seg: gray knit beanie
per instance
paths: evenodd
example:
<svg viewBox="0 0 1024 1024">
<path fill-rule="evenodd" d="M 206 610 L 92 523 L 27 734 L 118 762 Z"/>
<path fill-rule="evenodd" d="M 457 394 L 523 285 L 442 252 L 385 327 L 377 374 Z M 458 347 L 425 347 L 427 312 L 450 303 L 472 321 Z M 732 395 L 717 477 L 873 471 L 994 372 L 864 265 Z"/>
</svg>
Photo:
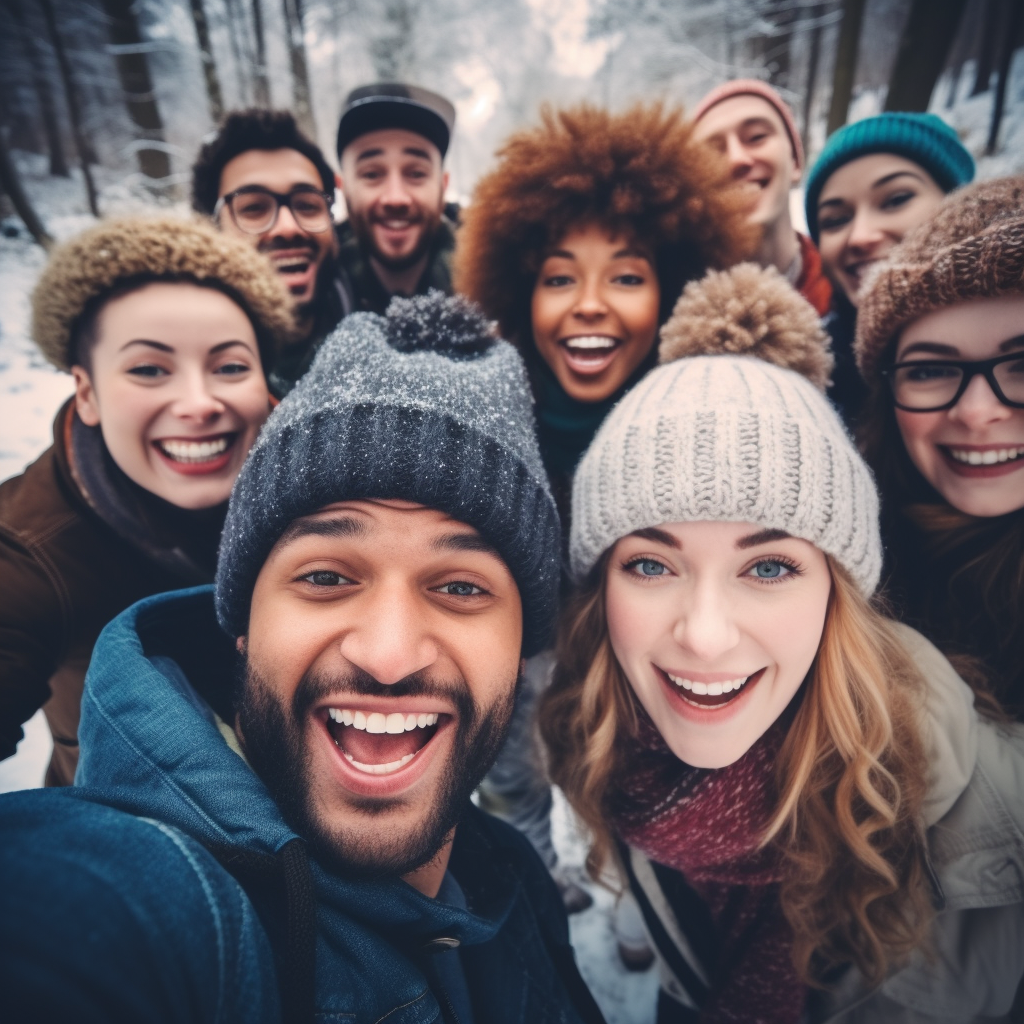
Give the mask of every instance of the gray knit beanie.
<svg viewBox="0 0 1024 1024">
<path fill-rule="evenodd" d="M 845 566 L 866 596 L 876 588 L 881 568 L 878 499 L 872 476 L 823 391 L 832 363 L 827 339 L 811 306 L 775 271 L 744 264 L 688 285 L 662 333 L 661 358 L 674 360 L 650 372 L 608 415 L 578 468 L 574 479 L 570 555 L 573 573 L 582 578 L 613 543 L 636 530 L 676 522 L 705 521 L 750 522 L 807 540 Z"/>
<path fill-rule="evenodd" d="M 536 443 L 529 386 L 521 360 L 512 346 L 492 335 L 490 326 L 467 301 L 433 292 L 426 296 L 392 300 L 386 316 L 353 313 L 326 339 L 311 368 L 269 417 L 234 485 L 221 543 L 216 580 L 216 608 L 221 626 L 234 637 L 247 632 L 251 597 L 261 566 L 290 522 L 338 500 L 402 498 L 439 510 L 475 528 L 502 556 L 519 587 L 524 617 L 523 656 L 542 650 L 556 612 L 560 562 L 559 520 Z"/>
</svg>

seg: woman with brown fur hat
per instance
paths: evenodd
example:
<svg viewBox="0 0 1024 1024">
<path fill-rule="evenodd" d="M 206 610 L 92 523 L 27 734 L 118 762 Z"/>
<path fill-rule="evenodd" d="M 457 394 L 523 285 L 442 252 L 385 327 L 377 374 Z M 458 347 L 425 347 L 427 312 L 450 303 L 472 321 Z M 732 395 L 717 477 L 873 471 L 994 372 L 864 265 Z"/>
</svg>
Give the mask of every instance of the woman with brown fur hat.
<svg viewBox="0 0 1024 1024">
<path fill-rule="evenodd" d="M 32 338 L 52 364 L 74 376 L 75 392 L 54 421 L 54 444 L 23 473 L 0 486 L 0 758 L 14 754 L 23 723 L 43 706 L 54 738 L 54 751 L 46 777 L 47 785 L 71 785 L 78 758 L 77 731 L 84 676 L 96 638 L 106 623 L 132 603 L 151 594 L 212 581 L 230 489 L 271 406 L 266 378 L 274 353 L 295 329 L 287 292 L 267 260 L 249 246 L 225 236 L 208 224 L 167 217 L 101 223 L 54 250 L 33 294 Z"/>
<path fill-rule="evenodd" d="M 860 371 L 871 389 L 862 429 L 865 454 L 876 473 L 881 491 L 890 597 L 900 615 L 934 641 L 986 698 L 994 696 L 1009 713 L 1024 721 L 1024 183 L 1019 176 L 976 184 L 950 195 L 927 222 L 909 234 L 867 286 L 860 305 L 855 353 Z"/>
<path fill-rule="evenodd" d="M 619 114 L 586 105 L 557 112 L 544 108 L 540 125 L 514 134 L 499 151 L 497 167 L 479 181 L 459 235 L 454 264 L 454 288 L 476 301 L 523 354 L 532 382 L 541 450 L 563 518 L 567 518 L 571 473 L 609 410 L 655 363 L 657 332 L 685 283 L 713 267 L 726 267 L 748 253 L 756 242 L 743 197 L 725 188 L 724 169 L 717 156 L 692 141 L 692 128 L 678 109 L 641 105 Z M 550 676 L 551 658 L 548 652 L 529 662 L 512 732 L 482 791 L 489 809 L 503 814 L 529 836 L 549 866 L 556 864 L 548 825 L 551 799 L 533 736 L 533 703 Z M 568 873 L 555 870 L 570 912 L 589 905 L 589 897 Z M 620 929 L 620 949 L 628 965 L 649 963 L 639 934 L 633 942 Z"/>
</svg>

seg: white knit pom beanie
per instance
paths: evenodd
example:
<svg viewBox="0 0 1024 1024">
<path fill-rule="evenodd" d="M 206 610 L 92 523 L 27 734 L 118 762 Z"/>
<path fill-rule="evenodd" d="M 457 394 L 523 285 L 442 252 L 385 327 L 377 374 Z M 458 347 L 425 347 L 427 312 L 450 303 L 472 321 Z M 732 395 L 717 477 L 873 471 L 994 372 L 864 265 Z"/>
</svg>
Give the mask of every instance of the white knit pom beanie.
<svg viewBox="0 0 1024 1024">
<path fill-rule="evenodd" d="M 748 522 L 807 540 L 843 565 L 867 597 L 876 589 L 883 556 L 878 523 L 878 499 L 873 478 L 823 391 L 833 364 L 828 340 L 812 307 L 774 270 L 743 264 L 688 285 L 661 334 L 660 366 L 647 375 L 608 415 L 575 473 L 569 557 L 575 576 L 583 578 L 612 544 L 636 530 L 676 522 L 705 521 Z"/>
</svg>

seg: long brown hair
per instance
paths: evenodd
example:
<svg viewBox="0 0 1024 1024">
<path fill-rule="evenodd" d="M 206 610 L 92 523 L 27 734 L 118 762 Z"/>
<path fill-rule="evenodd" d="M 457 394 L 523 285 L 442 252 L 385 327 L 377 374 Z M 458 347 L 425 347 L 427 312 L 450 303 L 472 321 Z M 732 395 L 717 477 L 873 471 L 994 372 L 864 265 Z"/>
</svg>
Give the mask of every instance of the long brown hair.
<svg viewBox="0 0 1024 1024">
<path fill-rule="evenodd" d="M 873 386 L 858 432 L 859 445 L 877 480 L 881 496 L 883 540 L 886 548 L 887 592 L 900 617 L 925 633 L 950 659 L 975 692 L 978 709 L 995 718 L 1004 710 L 1019 717 L 1024 715 L 1024 508 L 998 517 L 973 517 L 954 508 L 926 481 L 911 461 L 895 418 L 894 407 L 889 389 L 880 383 Z"/>
<path fill-rule="evenodd" d="M 922 943 L 932 916 L 921 811 L 926 792 L 927 761 L 917 722 L 926 684 L 889 621 L 862 596 L 847 572 L 829 557 L 833 584 L 820 645 L 777 761 L 778 800 L 762 843 L 775 845 L 784 864 L 780 903 L 794 934 L 794 963 L 804 980 L 817 985 L 833 966 L 853 963 L 870 984 L 877 984 Z M 548 749 L 550 774 L 592 834 L 586 867 L 598 879 L 614 858 L 614 838 L 609 823 L 609 804 L 624 768 L 620 740 L 637 729 L 637 701 L 607 639 L 604 596 L 607 551 L 567 610 L 559 636 L 556 674 L 539 710 L 540 729 Z"/>
</svg>

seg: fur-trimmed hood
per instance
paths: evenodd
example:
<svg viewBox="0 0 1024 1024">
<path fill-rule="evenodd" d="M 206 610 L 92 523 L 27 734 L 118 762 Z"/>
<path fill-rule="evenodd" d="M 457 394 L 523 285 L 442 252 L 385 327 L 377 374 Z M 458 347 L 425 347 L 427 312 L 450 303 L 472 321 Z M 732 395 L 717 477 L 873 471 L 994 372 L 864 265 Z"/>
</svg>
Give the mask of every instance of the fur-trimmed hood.
<svg viewBox="0 0 1024 1024">
<path fill-rule="evenodd" d="M 515 133 L 498 152 L 498 166 L 479 181 L 458 237 L 454 268 L 454 287 L 481 305 L 487 316 L 497 321 L 502 335 L 523 347 L 530 345 L 530 297 L 545 251 L 576 224 L 593 220 L 627 232 L 653 250 L 662 293 L 662 321 L 667 316 L 685 282 L 701 277 L 709 267 L 724 268 L 751 254 L 757 231 L 747 226 L 743 197 L 726 187 L 725 169 L 716 154 L 692 142 L 692 128 L 678 108 L 667 110 L 661 105 L 639 105 L 618 115 L 586 104 L 565 111 L 542 110 L 540 126 Z"/>
</svg>

